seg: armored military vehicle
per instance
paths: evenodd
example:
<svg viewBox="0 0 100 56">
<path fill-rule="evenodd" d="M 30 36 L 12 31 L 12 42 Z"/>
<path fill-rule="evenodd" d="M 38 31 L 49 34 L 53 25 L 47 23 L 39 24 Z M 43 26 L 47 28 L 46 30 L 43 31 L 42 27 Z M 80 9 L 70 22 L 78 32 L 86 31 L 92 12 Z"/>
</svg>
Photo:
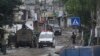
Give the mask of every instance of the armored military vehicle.
<svg viewBox="0 0 100 56">
<path fill-rule="evenodd" d="M 24 24 L 22 27 L 22 29 L 18 30 L 15 35 L 16 35 L 16 42 L 15 47 L 18 48 L 19 46 L 23 46 L 36 47 L 37 45 L 37 39 L 36 35 L 33 34 L 32 30 L 28 29 Z"/>
</svg>

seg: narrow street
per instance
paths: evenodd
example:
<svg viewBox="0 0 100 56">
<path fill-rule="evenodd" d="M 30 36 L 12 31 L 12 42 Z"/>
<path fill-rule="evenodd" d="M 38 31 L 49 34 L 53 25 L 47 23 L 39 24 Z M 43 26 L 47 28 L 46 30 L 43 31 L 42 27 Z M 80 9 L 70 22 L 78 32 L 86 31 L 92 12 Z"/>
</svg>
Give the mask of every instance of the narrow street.
<svg viewBox="0 0 100 56">
<path fill-rule="evenodd" d="M 99 56 L 100 54 L 100 0 L 0 0 L 0 56 Z M 24 46 L 24 47 L 20 47 L 20 46 Z M 25 46 L 27 46 L 29 47 L 25 47 Z M 47 47 L 48 46 L 50 47 Z"/>
<path fill-rule="evenodd" d="M 24 47 L 20 47 L 16 49 L 17 48 L 9 49 L 7 51 L 7 55 L 2 55 L 2 53 L 0 53 L 0 56 L 34 56 L 32 55 L 37 56 L 49 56 L 49 54 L 52 56 L 59 56 L 59 55 L 54 53 L 59 50 L 61 50 L 59 49 L 66 46 L 70 46 L 71 45 L 70 36 L 71 33 L 66 31 L 63 31 L 62 35 L 61 36 L 57 36 L 55 37 L 56 41 L 56 47 L 54 48 L 49 47 L 39 48 L 34 48 Z"/>
</svg>

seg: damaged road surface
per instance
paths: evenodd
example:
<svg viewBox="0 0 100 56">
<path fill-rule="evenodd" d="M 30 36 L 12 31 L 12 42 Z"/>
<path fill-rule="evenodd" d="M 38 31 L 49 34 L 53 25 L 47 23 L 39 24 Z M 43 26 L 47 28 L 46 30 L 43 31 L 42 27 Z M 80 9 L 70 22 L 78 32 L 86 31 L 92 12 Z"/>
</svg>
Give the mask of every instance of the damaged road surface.
<svg viewBox="0 0 100 56">
<path fill-rule="evenodd" d="M 59 50 L 64 47 L 67 46 L 69 46 L 71 42 L 69 41 L 70 39 L 70 35 L 69 37 L 70 34 L 65 32 L 68 32 L 67 31 L 63 32 L 64 33 L 60 36 L 56 36 L 55 38 L 56 42 L 55 48 L 50 47 L 36 48 L 22 47 L 17 48 L 7 49 L 7 53 L 8 54 L 4 55 L 0 52 L 0 56 L 58 56 L 60 55 L 54 53 L 57 52 L 61 52 Z"/>
<path fill-rule="evenodd" d="M 1 53 L 0 52 L 0 56 L 48 56 L 52 54 L 53 56 L 54 54 L 54 50 L 56 49 L 52 48 L 46 47 L 40 49 L 36 48 L 32 48 L 24 47 L 26 48 L 21 47 L 17 49 L 15 49 L 7 50 L 7 54 L 5 55 L 4 55 Z M 56 54 L 55 53 L 55 55 L 56 55 Z"/>
</svg>

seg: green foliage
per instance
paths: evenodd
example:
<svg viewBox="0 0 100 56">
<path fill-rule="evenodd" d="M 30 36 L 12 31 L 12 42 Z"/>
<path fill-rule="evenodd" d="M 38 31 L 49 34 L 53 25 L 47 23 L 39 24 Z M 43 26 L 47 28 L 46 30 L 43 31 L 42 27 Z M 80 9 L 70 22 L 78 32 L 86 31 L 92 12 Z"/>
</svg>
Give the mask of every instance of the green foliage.
<svg viewBox="0 0 100 56">
<path fill-rule="evenodd" d="M 8 24 L 8 22 L 12 20 L 13 13 L 13 9 L 17 7 L 19 7 L 17 6 L 22 4 L 21 0 L 0 0 L 0 25 L 7 24 Z"/>
<path fill-rule="evenodd" d="M 14 8 L 15 8 L 22 3 L 21 2 L 20 0 L 0 0 L 0 13 L 7 14 L 9 15 L 12 14 Z"/>
<path fill-rule="evenodd" d="M 64 3 L 65 3 L 69 0 L 59 0 L 62 1 Z"/>
<path fill-rule="evenodd" d="M 80 1 L 78 0 L 68 0 L 65 5 L 66 7 L 67 12 L 70 14 L 76 15 L 78 11 L 79 12 L 82 8 L 81 7 Z"/>
<path fill-rule="evenodd" d="M 96 9 L 97 7 L 96 6 L 97 6 L 96 4 L 98 3 L 96 2 L 97 0 L 69 0 L 65 2 L 65 8 L 66 8 L 66 10 L 69 13 L 69 16 L 77 16 L 81 18 L 81 24 L 84 25 L 85 27 L 82 27 L 82 29 L 84 30 L 84 40 L 86 41 L 84 43 L 85 45 L 88 45 L 88 40 L 90 36 L 90 30 L 92 25 L 93 26 L 94 23 L 92 22 L 92 19 L 96 19 Z M 93 16 L 93 18 L 91 16 L 92 11 L 94 13 L 94 15 L 92 15 Z M 98 0 L 99 1 L 99 0 Z"/>
<path fill-rule="evenodd" d="M 84 37 L 83 35 L 84 39 L 83 37 L 84 41 L 84 46 L 87 46 L 88 44 L 88 43 L 90 36 L 90 30 L 84 30 Z"/>
<path fill-rule="evenodd" d="M 69 14 L 69 16 L 79 16 L 81 19 L 81 23 L 87 26 L 90 26 L 91 22 L 90 18 L 91 20 L 91 11 L 94 11 L 96 7 L 97 6 L 93 6 L 96 4 L 94 0 L 69 0 L 65 2 L 65 6 L 66 10 Z"/>
</svg>

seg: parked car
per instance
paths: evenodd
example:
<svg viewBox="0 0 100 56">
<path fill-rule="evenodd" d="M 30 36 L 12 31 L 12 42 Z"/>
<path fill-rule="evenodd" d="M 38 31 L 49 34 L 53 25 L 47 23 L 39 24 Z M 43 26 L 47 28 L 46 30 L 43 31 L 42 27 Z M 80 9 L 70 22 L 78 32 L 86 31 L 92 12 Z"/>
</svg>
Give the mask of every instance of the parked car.
<svg viewBox="0 0 100 56">
<path fill-rule="evenodd" d="M 62 34 L 62 30 L 60 26 L 59 25 L 55 25 L 53 28 L 53 31 L 55 35 L 61 35 Z"/>
<path fill-rule="evenodd" d="M 38 44 L 39 48 L 42 48 L 44 46 L 48 46 L 55 47 L 55 37 L 53 32 L 48 31 L 46 32 L 41 32 L 39 38 Z"/>
</svg>

